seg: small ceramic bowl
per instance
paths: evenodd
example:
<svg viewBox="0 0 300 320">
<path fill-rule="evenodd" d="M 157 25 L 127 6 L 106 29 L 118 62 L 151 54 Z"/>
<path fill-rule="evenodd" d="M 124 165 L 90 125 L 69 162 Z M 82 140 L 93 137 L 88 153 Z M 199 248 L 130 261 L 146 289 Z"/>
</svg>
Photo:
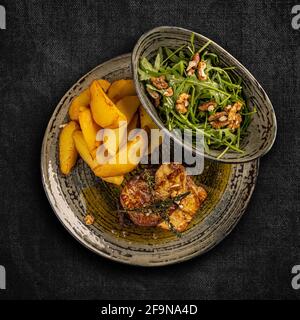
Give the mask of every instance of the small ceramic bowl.
<svg viewBox="0 0 300 320">
<path fill-rule="evenodd" d="M 213 42 L 209 45 L 209 50 L 217 54 L 219 57 L 221 65 L 228 66 L 235 66 L 236 68 L 233 72 L 244 80 L 242 84 L 245 96 L 249 103 L 250 108 L 256 107 L 257 111 L 253 116 L 252 121 L 249 127 L 247 136 L 242 139 L 240 148 L 244 150 L 243 154 L 232 151 L 228 152 L 221 158 L 217 159 L 221 151 L 217 150 L 212 150 L 208 153 L 203 154 L 206 158 L 229 163 L 238 163 L 247 162 L 258 158 L 266 154 L 271 148 L 275 140 L 277 128 L 275 114 L 270 100 L 261 86 L 249 71 L 236 59 L 224 49 L 217 44 Z M 168 47 L 175 50 L 184 44 L 188 44 L 193 31 L 177 27 L 163 26 L 151 30 L 141 36 L 134 48 L 132 55 L 132 61 L 133 73 L 136 89 L 139 97 L 143 105 L 160 129 L 166 129 L 158 115 L 155 107 L 148 97 L 143 84 L 139 79 L 138 70 L 140 59 L 144 57 L 151 59 L 156 55 L 159 47 Z M 195 47 L 200 47 L 210 40 L 200 34 L 194 32 L 195 36 Z M 171 136 L 175 143 L 182 145 L 182 143 L 172 132 Z M 193 149 L 198 155 L 203 155 L 201 150 Z"/>
</svg>

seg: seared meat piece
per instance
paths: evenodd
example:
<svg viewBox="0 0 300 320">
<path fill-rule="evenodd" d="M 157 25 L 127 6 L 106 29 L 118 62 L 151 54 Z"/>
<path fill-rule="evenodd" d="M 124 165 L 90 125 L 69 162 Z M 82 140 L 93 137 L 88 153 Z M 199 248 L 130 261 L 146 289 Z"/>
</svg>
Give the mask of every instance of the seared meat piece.
<svg viewBox="0 0 300 320">
<path fill-rule="evenodd" d="M 169 210 L 168 215 L 169 213 L 169 218 L 170 222 L 175 230 L 179 232 L 182 232 L 186 230 L 189 224 L 193 217 L 187 213 L 179 209 L 174 209 L 176 210 Z M 166 230 L 170 230 L 170 225 L 167 221 L 163 221 L 159 223 L 158 227 L 159 227 Z"/>
<path fill-rule="evenodd" d="M 164 164 L 156 171 L 156 197 L 163 199 L 171 197 L 172 198 L 186 192 L 191 192 L 185 198 L 180 201 L 177 208 L 170 208 L 168 213 L 169 215 L 170 222 L 177 231 L 181 232 L 185 230 L 207 196 L 205 189 L 196 185 L 191 177 L 186 175 L 185 168 L 180 164 L 173 163 L 169 164 Z M 164 229 L 169 229 L 169 225 L 166 221 L 162 221 L 158 226 Z"/>
<path fill-rule="evenodd" d="M 133 178 L 126 184 L 121 193 L 120 199 L 122 205 L 127 212 L 130 218 L 136 225 L 143 226 L 158 226 L 164 229 L 170 229 L 170 222 L 174 229 L 180 232 L 185 230 L 207 196 L 206 191 L 201 186 L 197 186 L 191 177 L 187 176 L 185 168 L 181 164 L 173 163 L 161 165 L 155 174 L 155 181 L 150 185 L 145 174 L 141 174 Z M 162 219 L 161 213 L 153 211 L 154 210 L 146 207 L 162 201 L 167 201 L 183 194 L 189 192 L 184 198 L 166 207 L 166 212 L 169 217 L 169 222 Z M 136 208 L 138 210 L 131 210 Z"/>
<path fill-rule="evenodd" d="M 164 164 L 160 166 L 155 175 L 155 189 L 156 197 L 163 200 L 167 198 L 172 198 L 187 191 L 185 187 L 186 183 L 186 177 L 187 177 L 185 169 L 181 164 L 173 163 L 168 164 Z"/>
<path fill-rule="evenodd" d="M 161 218 L 159 214 L 151 212 L 151 210 L 143 210 L 143 207 L 146 207 L 152 204 L 153 200 L 153 193 L 148 184 L 143 174 L 136 176 L 129 180 L 123 189 L 120 196 L 120 200 L 123 207 L 127 212 L 130 218 L 134 224 L 141 226 L 156 226 L 160 222 Z M 131 210 L 137 208 L 142 208 L 139 210 L 133 211 Z"/>
<path fill-rule="evenodd" d="M 204 202 L 207 197 L 207 193 L 205 189 L 201 186 L 196 185 L 191 176 L 187 176 L 187 186 L 188 190 L 198 198 L 200 203 L 199 206 L 199 208 L 203 201 Z M 187 197 L 184 199 L 181 201 L 183 202 L 188 200 L 185 199 L 189 197 Z"/>
</svg>

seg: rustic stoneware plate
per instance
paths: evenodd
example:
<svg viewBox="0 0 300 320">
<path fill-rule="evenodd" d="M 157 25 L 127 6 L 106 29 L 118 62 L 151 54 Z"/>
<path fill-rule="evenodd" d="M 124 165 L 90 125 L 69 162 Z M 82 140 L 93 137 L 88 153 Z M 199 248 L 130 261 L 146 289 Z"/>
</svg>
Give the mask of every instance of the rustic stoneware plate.
<svg viewBox="0 0 300 320">
<path fill-rule="evenodd" d="M 259 158 L 268 152 L 271 148 L 276 137 L 277 127 L 275 114 L 271 103 L 267 95 L 259 83 L 253 76 L 241 63 L 225 50 L 214 42 L 209 45 L 209 51 L 216 53 L 219 57 L 221 65 L 228 66 L 235 66 L 236 70 L 232 71 L 243 79 L 242 84 L 246 98 L 249 102 L 250 109 L 256 106 L 257 112 L 253 117 L 253 119 L 248 129 L 248 135 L 241 142 L 241 148 L 245 152 L 242 154 L 232 151 L 226 153 L 221 159 L 216 159 L 222 151 L 212 150 L 204 155 L 207 159 L 211 159 L 227 163 L 238 163 L 247 162 Z M 146 93 L 144 86 L 139 80 L 138 72 L 139 62 L 141 58 L 146 57 L 150 59 L 156 55 L 159 47 L 168 47 L 172 49 L 177 49 L 183 45 L 189 43 L 191 35 L 193 31 L 176 27 L 163 26 L 151 30 L 143 35 L 137 42 L 132 53 L 132 57 L 133 75 L 138 96 L 146 109 L 152 118 L 160 128 L 166 128 L 157 114 L 156 109 Z M 195 47 L 199 48 L 209 41 L 209 39 L 195 32 Z M 180 145 L 181 141 L 173 134 L 170 136 Z M 201 155 L 202 150 L 194 150 Z"/>
<path fill-rule="evenodd" d="M 101 64 L 78 81 L 65 95 L 56 108 L 49 122 L 43 141 L 41 157 L 41 169 L 44 188 L 52 208 L 63 225 L 77 240 L 89 249 L 100 255 L 116 261 L 134 265 L 149 266 L 165 265 L 183 261 L 204 253 L 221 241 L 234 227 L 244 212 L 250 198 L 255 185 L 258 172 L 258 161 L 241 164 L 227 164 L 206 160 L 203 175 L 195 177 L 196 182 L 204 184 L 208 193 L 208 197 L 189 227 L 180 239 L 170 232 L 157 229 L 132 226 L 121 227 L 118 222 L 117 205 L 120 188 L 104 182 L 93 174 L 81 159 L 67 178 L 60 174 L 58 159 L 58 141 L 61 125 L 68 121 L 68 110 L 71 99 L 87 88 L 94 79 L 104 78 L 110 81 L 123 78 L 132 78 L 130 55 L 123 55 Z M 88 212 L 95 216 L 95 223 L 91 226 L 86 226 L 82 220 Z M 127 180 L 134 172 L 126 177 Z"/>
</svg>

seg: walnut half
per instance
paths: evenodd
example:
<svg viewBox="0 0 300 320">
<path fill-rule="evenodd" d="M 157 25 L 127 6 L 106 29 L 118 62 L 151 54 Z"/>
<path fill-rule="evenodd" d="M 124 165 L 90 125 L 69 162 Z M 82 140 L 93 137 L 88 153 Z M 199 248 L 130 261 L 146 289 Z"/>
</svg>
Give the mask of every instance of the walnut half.
<svg viewBox="0 0 300 320">
<path fill-rule="evenodd" d="M 84 217 L 84 221 L 86 225 L 91 225 L 93 224 L 95 219 L 94 216 L 90 215 L 92 214 L 88 214 Z"/>
<path fill-rule="evenodd" d="M 210 116 L 209 116 L 208 120 L 213 128 L 217 129 L 225 127 L 227 127 L 233 131 L 234 131 L 239 128 L 242 121 L 242 117 L 240 113 L 238 112 L 240 111 L 242 107 L 242 103 L 241 102 L 237 102 L 233 105 L 229 105 L 224 108 L 224 111 L 218 112 Z"/>
<path fill-rule="evenodd" d="M 150 79 L 154 87 L 155 87 L 160 90 L 163 89 L 167 89 L 169 86 L 164 75 L 162 75 L 158 77 L 153 77 Z"/>
<path fill-rule="evenodd" d="M 207 111 L 211 112 L 216 108 L 217 104 L 215 101 L 207 101 L 209 102 L 203 103 L 198 107 L 200 111 Z"/>
<path fill-rule="evenodd" d="M 186 93 L 181 93 L 178 98 L 176 102 L 176 109 L 179 113 L 183 113 L 183 114 L 187 112 L 187 108 L 189 104 L 189 101 L 190 95 Z"/>
<path fill-rule="evenodd" d="M 204 61 L 200 61 L 198 65 L 198 79 L 203 81 L 207 80 L 207 74 L 205 72 L 206 66 L 206 62 Z"/>
<path fill-rule="evenodd" d="M 194 74 L 200 60 L 200 56 L 199 53 L 196 53 L 193 57 L 191 61 L 190 61 L 186 70 L 188 76 L 190 76 Z"/>
<path fill-rule="evenodd" d="M 240 111 L 242 107 L 242 103 L 238 101 L 239 102 L 234 103 L 234 105 L 232 106 L 228 106 L 227 105 L 226 110 L 228 114 L 228 120 L 229 122 L 228 127 L 234 131 L 235 130 L 239 128 L 242 121 L 242 117 L 240 113 L 238 112 Z"/>
<path fill-rule="evenodd" d="M 158 107 L 160 103 L 160 94 L 157 92 L 148 87 L 147 86 L 147 91 L 151 97 L 152 97 L 154 101 L 155 107 Z"/>
</svg>

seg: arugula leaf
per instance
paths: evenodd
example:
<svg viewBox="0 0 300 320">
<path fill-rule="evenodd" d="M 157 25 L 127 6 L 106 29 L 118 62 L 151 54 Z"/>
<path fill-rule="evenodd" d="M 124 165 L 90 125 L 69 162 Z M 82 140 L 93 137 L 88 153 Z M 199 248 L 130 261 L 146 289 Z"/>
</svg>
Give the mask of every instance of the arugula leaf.
<svg viewBox="0 0 300 320">
<path fill-rule="evenodd" d="M 145 56 L 144 59 L 143 57 L 140 63 L 141 68 L 145 71 L 152 72 L 157 72 L 157 71 L 148 60 Z"/>
<path fill-rule="evenodd" d="M 144 71 L 140 68 L 138 68 L 138 73 L 141 81 L 145 81 L 150 79 L 151 78 L 151 74 L 150 76 L 147 72 Z"/>
</svg>

